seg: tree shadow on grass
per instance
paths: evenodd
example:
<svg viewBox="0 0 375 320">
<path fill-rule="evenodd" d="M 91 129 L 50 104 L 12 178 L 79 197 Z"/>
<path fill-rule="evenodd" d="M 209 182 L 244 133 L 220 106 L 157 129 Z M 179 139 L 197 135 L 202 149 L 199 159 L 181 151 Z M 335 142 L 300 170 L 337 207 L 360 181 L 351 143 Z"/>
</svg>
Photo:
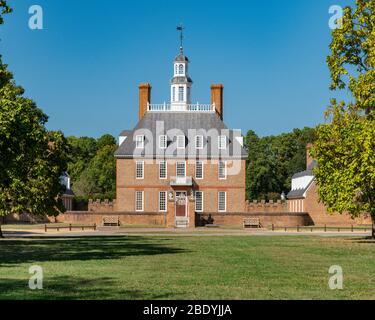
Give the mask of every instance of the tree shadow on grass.
<svg viewBox="0 0 375 320">
<path fill-rule="evenodd" d="M 28 288 L 28 281 L 20 279 L 0 279 L 0 299 L 17 300 L 106 300 L 130 300 L 153 299 L 164 299 L 173 298 L 174 292 L 154 293 L 149 291 L 122 289 L 119 285 L 118 280 L 108 277 L 89 279 L 67 276 L 50 277 L 45 277 L 42 290 L 32 290 Z"/>
<path fill-rule="evenodd" d="M 375 244 L 375 239 L 371 238 L 373 237 L 368 236 L 365 236 L 360 238 L 355 238 L 345 239 L 353 243 L 366 244 Z"/>
<path fill-rule="evenodd" d="M 0 266 L 10 266 L 14 264 L 53 261 L 82 261 L 112 259 L 120 259 L 129 256 L 147 256 L 169 254 L 177 254 L 186 253 L 186 250 L 168 245 L 169 239 L 153 239 L 133 236 L 131 237 L 102 237 L 88 237 L 54 238 L 52 239 L 40 238 L 13 240 L 5 240 L 0 242 Z"/>
</svg>

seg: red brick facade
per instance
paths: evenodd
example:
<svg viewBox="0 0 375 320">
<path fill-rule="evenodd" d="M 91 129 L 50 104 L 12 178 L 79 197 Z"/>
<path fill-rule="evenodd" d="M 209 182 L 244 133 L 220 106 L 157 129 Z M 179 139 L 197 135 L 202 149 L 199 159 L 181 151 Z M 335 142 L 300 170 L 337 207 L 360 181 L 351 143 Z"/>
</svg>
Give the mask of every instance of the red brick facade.
<svg viewBox="0 0 375 320">
<path fill-rule="evenodd" d="M 136 212 L 136 191 L 143 191 L 144 209 L 137 214 L 141 215 L 146 213 L 159 214 L 161 213 L 167 215 L 167 222 L 168 226 L 175 226 L 175 221 L 176 205 L 175 200 L 176 192 L 182 191 L 187 192 L 188 197 L 187 210 L 187 216 L 190 227 L 195 227 L 195 217 L 196 213 L 194 192 L 199 191 L 203 192 L 203 213 L 219 213 L 218 198 L 219 192 L 226 192 L 226 213 L 232 213 L 245 212 L 245 178 L 246 164 L 244 160 L 233 160 L 234 164 L 240 168 L 239 174 L 233 175 L 227 175 L 226 180 L 220 180 L 218 173 L 218 163 L 214 160 L 210 160 L 204 161 L 203 172 L 203 179 L 195 179 L 195 161 L 186 160 L 186 176 L 193 178 L 193 186 L 187 186 L 171 187 L 171 177 L 176 176 L 176 161 L 171 159 L 167 160 L 167 179 L 159 179 L 159 162 L 156 160 L 137 160 L 144 161 L 144 179 L 136 179 L 136 159 L 117 159 L 117 189 L 116 210 L 120 212 L 125 212 L 132 213 Z M 167 208 L 166 212 L 161 212 L 159 206 L 159 192 L 167 192 L 168 197 L 167 202 Z M 231 165 L 227 161 L 227 166 Z"/>
</svg>

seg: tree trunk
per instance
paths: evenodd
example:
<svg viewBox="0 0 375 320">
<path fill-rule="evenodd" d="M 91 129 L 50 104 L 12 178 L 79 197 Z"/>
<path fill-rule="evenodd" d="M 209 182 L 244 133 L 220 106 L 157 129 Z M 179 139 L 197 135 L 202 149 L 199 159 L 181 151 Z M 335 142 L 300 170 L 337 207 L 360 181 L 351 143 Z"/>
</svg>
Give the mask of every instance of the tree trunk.
<svg viewBox="0 0 375 320">
<path fill-rule="evenodd" d="M 372 227 L 372 239 L 375 239 L 375 212 L 373 212 L 372 214 L 371 212 Z"/>
<path fill-rule="evenodd" d="M 4 238 L 1 227 L 2 225 L 1 220 L 0 222 L 0 238 Z"/>
</svg>

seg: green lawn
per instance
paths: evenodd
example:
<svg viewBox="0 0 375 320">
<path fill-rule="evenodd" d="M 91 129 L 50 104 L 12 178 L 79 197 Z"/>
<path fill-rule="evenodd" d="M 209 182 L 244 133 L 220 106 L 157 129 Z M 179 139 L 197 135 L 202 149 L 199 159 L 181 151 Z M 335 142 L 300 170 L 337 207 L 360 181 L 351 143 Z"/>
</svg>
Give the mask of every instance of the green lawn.
<svg viewBox="0 0 375 320">
<path fill-rule="evenodd" d="M 92 237 L 49 239 L 0 240 L 0 299 L 361 299 L 375 299 L 375 242 L 361 239 L 281 236 L 263 237 L 214 237 L 185 236 L 175 237 L 166 235 L 157 237 Z M 28 268 L 33 265 L 41 265 L 44 270 L 44 290 L 34 291 L 28 289 Z M 344 290 L 333 291 L 328 288 L 328 268 L 333 265 L 340 265 L 344 271 Z"/>
</svg>

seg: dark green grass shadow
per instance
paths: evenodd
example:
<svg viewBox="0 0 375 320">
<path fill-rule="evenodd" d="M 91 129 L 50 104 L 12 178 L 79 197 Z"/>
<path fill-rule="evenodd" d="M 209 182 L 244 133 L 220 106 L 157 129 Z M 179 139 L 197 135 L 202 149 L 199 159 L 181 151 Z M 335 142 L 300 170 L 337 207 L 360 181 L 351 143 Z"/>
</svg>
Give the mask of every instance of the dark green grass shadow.
<svg viewBox="0 0 375 320">
<path fill-rule="evenodd" d="M 172 246 L 169 239 L 159 239 L 156 241 L 137 236 L 125 237 L 99 237 L 45 238 L 39 238 L 12 240 L 4 240 L 0 242 L 0 266 L 9 266 L 22 263 L 53 261 L 84 261 L 95 260 L 120 259 L 129 256 L 142 256 L 165 255 L 186 253 L 187 250 Z"/>
<path fill-rule="evenodd" d="M 27 286 L 27 281 L 19 279 L 0 279 L 0 284 L 2 299 L 9 300 L 17 299 L 18 300 L 74 300 L 78 299 L 93 300 L 140 300 L 146 297 L 150 299 L 167 299 L 174 296 L 174 292 L 156 293 L 152 293 L 134 289 L 128 289 L 118 288 L 116 279 L 109 277 L 104 277 L 92 279 L 88 279 L 72 276 L 56 276 L 45 280 L 42 290 L 30 290 Z"/>
</svg>

